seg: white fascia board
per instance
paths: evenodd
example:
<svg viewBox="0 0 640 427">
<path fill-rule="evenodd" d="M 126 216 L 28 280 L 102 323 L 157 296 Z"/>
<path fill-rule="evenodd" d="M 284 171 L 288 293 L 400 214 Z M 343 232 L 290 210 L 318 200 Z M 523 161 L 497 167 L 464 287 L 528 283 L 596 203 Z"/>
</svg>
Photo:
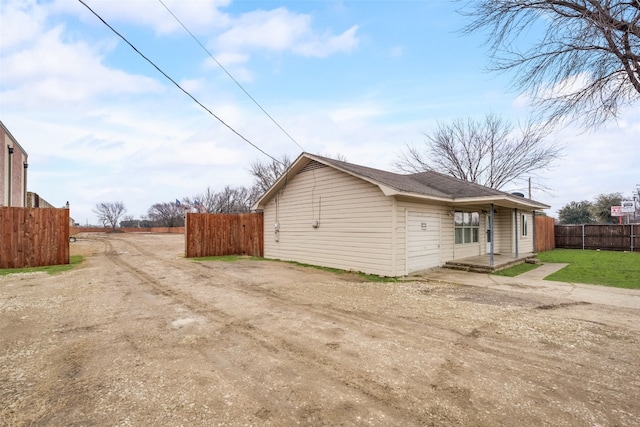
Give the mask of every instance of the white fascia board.
<svg viewBox="0 0 640 427">
<path fill-rule="evenodd" d="M 454 199 L 443 197 L 430 196 L 426 195 L 401 191 L 381 184 L 376 184 L 381 190 L 385 196 L 400 196 L 428 201 L 448 202 L 452 202 Z"/>
<path fill-rule="evenodd" d="M 548 205 L 527 199 L 513 197 L 505 195 L 505 196 L 474 197 L 454 199 L 451 204 L 454 205 L 483 204 L 488 204 L 492 203 L 499 206 L 515 208 L 546 209 L 551 208 Z"/>
</svg>

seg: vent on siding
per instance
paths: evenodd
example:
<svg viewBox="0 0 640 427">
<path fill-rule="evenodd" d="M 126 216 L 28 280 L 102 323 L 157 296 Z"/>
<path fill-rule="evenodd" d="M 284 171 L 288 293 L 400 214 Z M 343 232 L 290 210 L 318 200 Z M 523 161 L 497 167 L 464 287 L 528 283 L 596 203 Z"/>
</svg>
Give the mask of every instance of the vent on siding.
<svg viewBox="0 0 640 427">
<path fill-rule="evenodd" d="M 323 168 L 328 166 L 314 160 L 311 160 L 308 164 L 303 167 L 298 173 L 299 174 L 313 170 Z"/>
</svg>

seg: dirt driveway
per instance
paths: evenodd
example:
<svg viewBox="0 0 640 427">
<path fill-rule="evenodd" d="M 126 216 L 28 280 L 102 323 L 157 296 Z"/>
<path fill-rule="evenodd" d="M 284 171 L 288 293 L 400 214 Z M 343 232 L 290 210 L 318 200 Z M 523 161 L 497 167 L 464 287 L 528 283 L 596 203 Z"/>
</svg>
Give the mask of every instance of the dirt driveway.
<svg viewBox="0 0 640 427">
<path fill-rule="evenodd" d="M 61 275 L 27 274 L 0 277 L 0 424 L 8 426 L 279 426 L 303 425 L 358 426 L 500 426 L 638 426 L 640 413 L 640 313 L 636 310 L 560 299 L 534 294 L 430 282 L 365 283 L 350 275 L 340 275 L 271 261 L 196 262 L 182 258 L 183 236 L 170 235 L 82 235 L 71 250 L 87 257 L 80 267 Z"/>
</svg>

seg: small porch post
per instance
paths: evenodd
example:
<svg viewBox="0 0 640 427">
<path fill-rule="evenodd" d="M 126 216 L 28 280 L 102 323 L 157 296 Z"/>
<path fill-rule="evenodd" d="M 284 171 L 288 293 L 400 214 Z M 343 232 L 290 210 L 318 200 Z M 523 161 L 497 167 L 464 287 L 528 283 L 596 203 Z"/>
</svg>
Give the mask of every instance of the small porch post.
<svg viewBox="0 0 640 427">
<path fill-rule="evenodd" d="M 536 232 L 536 213 L 534 209 L 532 212 L 532 220 L 533 240 L 533 252 L 536 253 L 537 253 L 537 249 Z"/>
<path fill-rule="evenodd" d="M 515 236 L 514 234 L 515 240 L 515 258 L 518 258 L 518 209 L 514 207 L 514 228 Z"/>
<path fill-rule="evenodd" d="M 490 260 L 490 266 L 493 267 L 494 263 L 494 205 L 492 202 L 490 205 Z"/>
</svg>

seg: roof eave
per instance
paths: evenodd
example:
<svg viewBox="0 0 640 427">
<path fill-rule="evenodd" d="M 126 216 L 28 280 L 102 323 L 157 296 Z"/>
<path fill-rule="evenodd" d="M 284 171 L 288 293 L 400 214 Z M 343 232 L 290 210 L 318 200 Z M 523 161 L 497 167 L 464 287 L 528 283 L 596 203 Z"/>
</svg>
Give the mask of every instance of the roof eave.
<svg viewBox="0 0 640 427">
<path fill-rule="evenodd" d="M 493 204 L 504 207 L 515 208 L 544 209 L 549 209 L 550 206 L 533 200 L 515 196 L 503 195 L 501 196 L 489 196 L 473 197 L 457 198 L 453 199 L 452 204 L 455 205 L 484 204 Z"/>
</svg>

